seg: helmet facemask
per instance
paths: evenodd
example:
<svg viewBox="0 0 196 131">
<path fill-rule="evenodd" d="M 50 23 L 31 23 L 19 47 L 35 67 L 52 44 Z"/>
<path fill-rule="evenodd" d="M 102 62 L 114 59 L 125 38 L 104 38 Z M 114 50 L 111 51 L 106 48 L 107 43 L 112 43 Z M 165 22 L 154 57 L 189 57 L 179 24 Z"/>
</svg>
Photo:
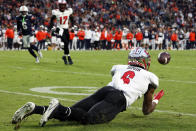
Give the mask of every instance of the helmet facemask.
<svg viewBox="0 0 196 131">
<path fill-rule="evenodd" d="M 23 11 L 20 12 L 23 17 L 25 17 L 28 13 L 29 12 Z"/>
<path fill-rule="evenodd" d="M 66 10 L 67 6 L 65 3 L 59 3 L 59 9 L 62 13 L 63 12 Z"/>
</svg>

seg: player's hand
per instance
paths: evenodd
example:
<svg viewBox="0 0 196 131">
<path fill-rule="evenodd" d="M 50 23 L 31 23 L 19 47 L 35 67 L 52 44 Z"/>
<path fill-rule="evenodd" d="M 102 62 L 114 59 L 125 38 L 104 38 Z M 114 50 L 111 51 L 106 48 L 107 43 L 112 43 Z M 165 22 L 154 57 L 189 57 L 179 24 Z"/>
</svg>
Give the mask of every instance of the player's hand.
<svg viewBox="0 0 196 131">
<path fill-rule="evenodd" d="M 163 95 L 164 95 L 164 91 L 162 89 L 159 93 L 155 94 L 154 98 L 153 99 L 153 100 L 158 99 L 156 100 L 160 100 Z"/>
<path fill-rule="evenodd" d="M 154 103 L 158 104 L 158 102 L 162 97 L 164 95 L 164 91 L 162 89 L 161 91 L 154 95 L 153 102 L 156 102 Z"/>
</svg>

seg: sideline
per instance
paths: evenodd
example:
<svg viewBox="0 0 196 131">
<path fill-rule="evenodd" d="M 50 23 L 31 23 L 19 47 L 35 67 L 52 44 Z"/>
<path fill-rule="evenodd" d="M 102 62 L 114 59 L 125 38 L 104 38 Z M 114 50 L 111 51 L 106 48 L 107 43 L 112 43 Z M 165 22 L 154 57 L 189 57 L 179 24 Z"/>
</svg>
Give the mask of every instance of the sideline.
<svg viewBox="0 0 196 131">
<path fill-rule="evenodd" d="M 32 96 L 41 98 L 50 99 L 55 97 L 44 96 L 31 94 L 29 93 L 14 92 L 12 92 L 4 90 L 0 90 L 0 93 L 14 94 L 19 95 L 28 96 Z M 180 112 L 176 112 L 165 110 L 155 110 L 154 112 L 162 113 L 171 114 L 177 115 L 186 116 L 196 117 L 196 114 L 186 113 Z M 78 101 L 75 100 L 67 99 L 63 98 L 56 98 L 63 101 L 76 102 Z M 129 107 L 132 109 L 139 110 L 143 110 L 141 108 L 137 107 Z"/>
</svg>

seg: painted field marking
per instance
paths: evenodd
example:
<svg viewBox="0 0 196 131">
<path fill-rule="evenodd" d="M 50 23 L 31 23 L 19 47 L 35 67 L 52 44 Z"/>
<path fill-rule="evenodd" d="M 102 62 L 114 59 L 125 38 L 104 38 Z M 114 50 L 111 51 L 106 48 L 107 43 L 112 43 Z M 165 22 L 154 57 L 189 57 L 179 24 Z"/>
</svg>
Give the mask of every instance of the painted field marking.
<svg viewBox="0 0 196 131">
<path fill-rule="evenodd" d="M 17 95 L 30 96 L 41 98 L 50 99 L 55 98 L 53 97 L 39 95 L 36 95 L 28 93 L 14 92 L 12 92 L 4 90 L 0 90 L 1 93 L 13 94 Z M 163 113 L 172 114 L 186 116 L 196 117 L 196 114 L 187 113 L 177 112 L 170 111 L 164 110 L 156 110 L 153 112 Z M 63 98 L 56 98 L 63 101 L 74 102 L 78 102 L 75 100 L 67 99 Z M 142 110 L 142 108 L 136 107 L 129 107 L 132 109 L 138 110 Z"/>
<path fill-rule="evenodd" d="M 78 74 L 85 75 L 100 76 L 111 77 L 111 75 L 107 74 L 92 73 L 82 72 L 78 72 L 66 71 L 56 70 L 42 69 L 34 68 L 29 70 L 34 70 L 34 71 L 38 70 L 36 71 L 41 70 L 39 71 L 53 72 L 62 73 L 60 72 L 65 73 Z M 173 82 L 180 83 L 195 84 L 196 84 L 196 81 L 188 81 L 176 80 L 172 80 L 158 79 L 161 81 Z M 26 68 L 20 67 L 10 66 L 10 68 L 19 69 L 23 70 Z"/>
<path fill-rule="evenodd" d="M 55 98 L 57 97 L 53 97 L 47 96 L 37 95 L 29 93 L 15 92 L 8 91 L 4 90 L 0 90 L 1 93 L 13 94 L 26 96 L 30 96 L 42 98 L 49 99 Z M 58 98 L 60 97 L 56 98 L 63 101 L 76 102 L 78 101 L 75 100 L 68 99 L 62 98 Z"/>
<path fill-rule="evenodd" d="M 80 95 L 88 96 L 92 94 L 88 93 L 81 93 L 65 92 L 54 91 L 51 89 L 65 89 L 63 88 L 68 89 L 88 89 L 88 90 L 84 90 L 82 91 L 92 92 L 90 91 L 94 91 L 99 88 L 95 87 L 87 87 L 71 86 L 51 86 L 49 87 L 41 87 L 31 88 L 30 90 L 35 92 L 44 93 L 54 94 L 63 95 L 78 95 L 82 96 Z M 95 90 L 92 90 L 93 88 Z M 89 90 L 90 88 L 91 90 Z"/>
<path fill-rule="evenodd" d="M 155 109 L 154 112 L 163 113 L 172 114 L 176 115 L 189 116 L 196 117 L 196 114 L 187 113 L 177 112 L 165 110 L 159 110 Z M 142 110 L 142 108 L 138 107 L 129 107 L 132 109 L 138 110 Z"/>
</svg>

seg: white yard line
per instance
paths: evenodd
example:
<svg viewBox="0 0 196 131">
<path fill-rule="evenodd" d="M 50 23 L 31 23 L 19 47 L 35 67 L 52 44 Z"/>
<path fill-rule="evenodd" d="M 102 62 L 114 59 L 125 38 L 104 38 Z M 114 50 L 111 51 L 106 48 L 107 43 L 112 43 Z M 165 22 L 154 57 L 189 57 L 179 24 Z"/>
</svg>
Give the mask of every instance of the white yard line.
<svg viewBox="0 0 196 131">
<path fill-rule="evenodd" d="M 55 97 L 45 96 L 32 94 L 28 93 L 14 92 L 4 90 L 0 90 L 0 93 L 14 94 L 16 95 L 31 96 L 41 98 L 50 99 Z M 196 114 L 186 113 L 180 112 L 176 112 L 164 110 L 155 110 L 154 112 L 162 113 L 171 114 L 177 115 L 186 116 L 196 117 Z M 77 102 L 76 100 L 61 98 L 56 98 L 63 101 L 76 102 Z M 132 109 L 138 110 L 142 110 L 142 108 L 136 107 L 129 107 Z"/>
<path fill-rule="evenodd" d="M 177 112 L 165 110 L 156 110 L 158 109 L 154 110 L 154 112 L 162 113 L 171 114 L 182 116 L 189 116 L 196 117 L 196 114 L 187 113 Z M 142 110 L 142 108 L 138 107 L 129 107 L 132 109 L 138 110 Z"/>
<path fill-rule="evenodd" d="M 77 74 L 85 75 L 100 76 L 104 76 L 111 77 L 111 75 L 107 74 L 92 73 L 82 72 L 78 72 L 66 71 L 56 70 L 42 69 L 34 68 L 29 70 L 35 70 L 33 71 L 39 70 L 49 72 L 57 72 L 57 73 L 61 72 L 64 73 L 62 72 L 66 73 Z M 177 80 L 173 80 L 159 79 L 161 81 L 173 82 L 180 83 L 192 84 L 196 84 L 196 81 L 187 81 Z M 22 70 L 26 68 L 15 66 L 17 67 L 13 66 L 8 66 L 11 68 L 17 69 L 21 69 Z"/>
<path fill-rule="evenodd" d="M 4 90 L 0 90 L 1 93 L 13 94 L 26 96 L 30 96 L 42 98 L 49 99 L 56 98 L 54 97 L 46 96 L 38 95 L 27 93 L 17 92 L 13 92 Z M 76 102 L 77 101 L 69 99 L 61 98 L 57 98 L 60 100 L 72 102 Z"/>
</svg>

